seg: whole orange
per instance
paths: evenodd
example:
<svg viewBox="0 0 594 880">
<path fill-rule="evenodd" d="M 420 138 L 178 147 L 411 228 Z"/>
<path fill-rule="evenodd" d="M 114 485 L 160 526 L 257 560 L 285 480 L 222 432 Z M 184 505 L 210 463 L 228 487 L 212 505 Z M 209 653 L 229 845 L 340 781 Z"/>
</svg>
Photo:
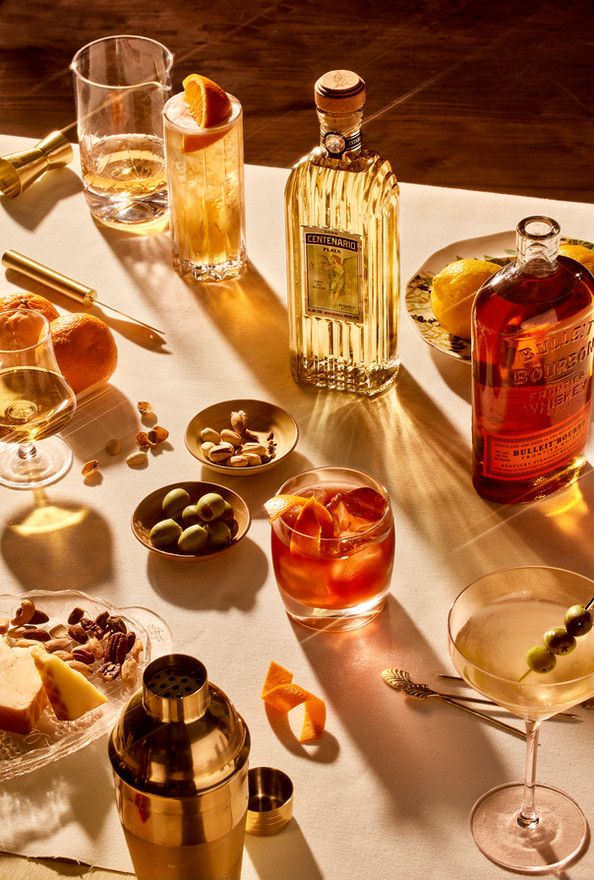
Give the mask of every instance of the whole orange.
<svg viewBox="0 0 594 880">
<path fill-rule="evenodd" d="M 42 312 L 47 319 L 51 322 L 59 316 L 59 312 L 51 302 L 41 295 L 26 291 L 18 291 L 0 298 L 0 311 L 4 311 L 16 309 L 31 309 Z"/>
<path fill-rule="evenodd" d="M 93 315 L 85 313 L 72 313 L 59 316 L 51 324 L 52 341 L 60 370 L 76 394 L 94 385 L 107 382 L 116 368 L 118 356 L 116 342 L 110 329 L 105 322 Z"/>
</svg>

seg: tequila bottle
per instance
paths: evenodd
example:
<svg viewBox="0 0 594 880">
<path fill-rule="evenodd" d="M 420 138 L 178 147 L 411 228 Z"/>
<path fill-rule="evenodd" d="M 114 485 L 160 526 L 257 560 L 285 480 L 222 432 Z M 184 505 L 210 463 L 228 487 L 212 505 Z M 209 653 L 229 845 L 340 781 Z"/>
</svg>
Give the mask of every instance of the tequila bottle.
<svg viewBox="0 0 594 880">
<path fill-rule="evenodd" d="M 594 279 L 582 265 L 567 257 L 558 255 L 560 227 L 553 219 L 537 216 L 524 219 L 517 227 L 517 260 L 496 273 L 481 288 L 473 305 L 472 336 L 473 388 L 473 482 L 478 493 L 491 500 L 513 504 L 542 497 L 575 479 L 583 468 L 590 421 L 594 336 Z"/>
<path fill-rule="evenodd" d="M 389 162 L 376 152 L 362 148 L 361 129 L 366 92 L 365 82 L 352 71 L 339 70 L 327 73 L 315 83 L 314 95 L 321 128 L 321 144 L 293 167 L 285 192 L 288 268 L 288 305 L 291 367 L 294 380 L 300 383 L 372 396 L 391 386 L 398 371 L 397 337 L 399 298 L 399 275 L 398 182 Z"/>
</svg>

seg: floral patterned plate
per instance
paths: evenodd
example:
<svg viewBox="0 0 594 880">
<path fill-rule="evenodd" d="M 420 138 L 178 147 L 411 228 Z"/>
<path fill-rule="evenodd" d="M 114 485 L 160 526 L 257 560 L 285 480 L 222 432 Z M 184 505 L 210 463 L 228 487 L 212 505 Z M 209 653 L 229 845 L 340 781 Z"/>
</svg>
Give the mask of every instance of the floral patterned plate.
<svg viewBox="0 0 594 880">
<path fill-rule="evenodd" d="M 171 644 L 170 632 L 162 619 L 152 611 L 141 607 L 116 608 L 107 602 L 98 600 L 74 590 L 56 591 L 35 590 L 18 595 L 0 594 L 0 617 L 13 618 L 16 610 L 24 598 L 32 599 L 37 609 L 49 615 L 49 621 L 39 626 L 44 629 L 52 628 L 57 624 L 65 624 L 74 607 L 82 608 L 88 617 L 95 619 L 102 611 L 122 618 L 128 630 L 134 631 L 137 639 L 141 641 L 144 649 L 139 659 L 136 681 L 127 686 L 118 678 L 106 684 L 94 673 L 90 680 L 109 697 L 108 702 L 73 721 L 57 721 L 50 707 L 46 707 L 39 720 L 30 733 L 22 735 L 0 730 L 0 782 L 25 774 L 81 749 L 111 729 L 120 711 L 140 684 L 143 669 L 149 661 L 169 651 Z"/>
<path fill-rule="evenodd" d="M 492 262 L 503 266 L 515 258 L 515 231 L 508 231 L 501 233 L 458 241 L 434 253 L 408 282 L 405 296 L 406 308 L 418 331 L 425 342 L 446 355 L 468 362 L 471 358 L 471 340 L 449 334 L 439 323 L 433 313 L 431 306 L 431 288 L 433 276 L 454 260 L 465 258 L 477 258 Z M 562 244 L 579 244 L 594 250 L 594 244 L 589 242 L 576 239 L 562 238 Z"/>
</svg>

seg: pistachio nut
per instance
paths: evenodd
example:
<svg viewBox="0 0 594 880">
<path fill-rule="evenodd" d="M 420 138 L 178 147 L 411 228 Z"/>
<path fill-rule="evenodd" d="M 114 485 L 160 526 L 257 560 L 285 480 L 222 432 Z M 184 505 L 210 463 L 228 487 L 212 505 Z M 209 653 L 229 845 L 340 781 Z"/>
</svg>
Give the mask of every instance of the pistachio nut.
<svg viewBox="0 0 594 880">
<path fill-rule="evenodd" d="M 249 463 L 247 456 L 243 454 L 237 454 L 232 456 L 227 460 L 226 464 L 231 467 L 238 468 L 247 467 Z"/>
<path fill-rule="evenodd" d="M 221 439 L 222 441 L 231 443 L 235 447 L 239 447 L 242 443 L 242 439 L 240 435 L 236 432 L 230 429 L 223 429 L 220 433 Z"/>
<path fill-rule="evenodd" d="M 221 441 L 221 437 L 218 431 L 210 427 L 206 427 L 200 431 L 200 439 L 203 441 L 209 441 L 215 444 L 219 444 Z"/>
<path fill-rule="evenodd" d="M 138 451 L 131 454 L 127 457 L 126 461 L 129 467 L 138 469 L 145 467 L 148 463 L 148 454 L 144 451 Z"/>
<path fill-rule="evenodd" d="M 244 452 L 243 456 L 247 461 L 247 466 L 256 466 L 262 464 L 262 460 L 261 456 L 256 453 L 252 452 Z"/>
<path fill-rule="evenodd" d="M 121 450 L 121 444 L 117 438 L 112 438 L 107 442 L 105 446 L 105 450 L 109 455 L 113 456 L 118 455 Z"/>
<path fill-rule="evenodd" d="M 262 444 L 255 442 L 248 442 L 243 445 L 242 450 L 243 454 L 249 453 L 253 453 L 261 457 L 267 455 L 267 450 Z"/>
<path fill-rule="evenodd" d="M 213 462 L 224 462 L 234 454 L 234 448 L 230 443 L 222 442 L 210 450 L 208 458 Z"/>
</svg>

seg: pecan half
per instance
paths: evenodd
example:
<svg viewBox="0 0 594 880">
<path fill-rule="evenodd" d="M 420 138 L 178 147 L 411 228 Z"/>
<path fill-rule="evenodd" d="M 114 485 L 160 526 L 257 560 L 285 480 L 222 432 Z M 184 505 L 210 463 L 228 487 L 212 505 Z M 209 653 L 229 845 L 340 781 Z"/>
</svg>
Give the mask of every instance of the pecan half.
<svg viewBox="0 0 594 880">
<path fill-rule="evenodd" d="M 71 612 L 67 620 L 68 624 L 75 624 L 80 622 L 80 621 L 85 615 L 84 609 L 77 606 Z"/>
<path fill-rule="evenodd" d="M 106 629 L 111 632 L 121 632 L 125 633 L 127 631 L 127 627 L 122 617 L 118 616 L 109 616 L 106 622 Z"/>
<path fill-rule="evenodd" d="M 128 635 L 120 632 L 114 632 L 109 638 L 106 655 L 111 662 L 120 665 L 123 663 L 125 658 L 129 651 L 129 644 Z"/>
<path fill-rule="evenodd" d="M 97 673 L 104 681 L 109 682 L 118 677 L 121 668 L 119 663 L 115 663 L 107 661 L 99 666 Z"/>
<path fill-rule="evenodd" d="M 74 660 L 81 662 L 87 665 L 92 665 L 96 659 L 92 653 L 86 649 L 82 647 L 77 647 L 72 650 L 72 656 Z"/>
<path fill-rule="evenodd" d="M 80 644 L 84 644 L 89 638 L 88 634 L 80 622 L 69 626 L 67 631 L 69 636 L 75 641 Z"/>
</svg>

